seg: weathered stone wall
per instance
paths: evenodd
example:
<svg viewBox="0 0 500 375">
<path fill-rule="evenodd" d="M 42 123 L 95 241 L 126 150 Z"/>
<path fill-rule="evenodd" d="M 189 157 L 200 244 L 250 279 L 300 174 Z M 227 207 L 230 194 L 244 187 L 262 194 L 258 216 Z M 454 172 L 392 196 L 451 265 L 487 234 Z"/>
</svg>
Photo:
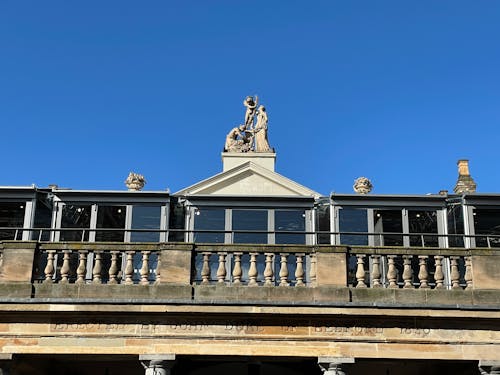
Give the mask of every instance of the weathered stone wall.
<svg viewBox="0 0 500 375">
<path fill-rule="evenodd" d="M 347 285 L 347 247 L 258 246 L 171 244 L 39 244 L 32 242 L 3 242 L 0 269 L 0 354 L 90 354 L 133 355 L 163 353 L 175 353 L 181 355 L 229 355 L 303 357 L 397 358 L 467 360 L 496 360 L 500 351 L 500 286 L 496 279 L 499 269 L 500 252 L 495 250 L 357 248 L 354 253 L 421 254 L 464 255 L 472 273 L 472 283 L 453 289 L 356 287 Z M 281 256 L 286 253 L 315 255 L 315 273 L 304 286 L 265 286 L 231 285 L 222 278 L 222 282 L 208 283 L 194 282 L 194 254 L 235 254 L 256 251 Z M 109 284 L 95 278 L 89 283 L 64 282 L 56 277 L 38 281 L 32 276 L 40 265 L 39 250 L 64 251 L 70 246 L 74 252 L 108 251 L 141 252 L 142 256 L 157 252 L 159 259 L 156 282 L 145 284 Z M 63 272 L 64 262 L 54 262 L 54 272 Z M 313 273 L 311 264 L 307 272 Z"/>
</svg>

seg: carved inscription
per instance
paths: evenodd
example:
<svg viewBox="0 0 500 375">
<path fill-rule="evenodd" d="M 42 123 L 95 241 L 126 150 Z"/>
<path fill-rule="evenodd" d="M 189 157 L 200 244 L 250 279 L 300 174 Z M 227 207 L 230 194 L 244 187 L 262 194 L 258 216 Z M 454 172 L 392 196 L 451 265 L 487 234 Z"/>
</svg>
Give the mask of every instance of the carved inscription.
<svg viewBox="0 0 500 375">
<path fill-rule="evenodd" d="M 408 335 L 415 336 L 419 336 L 421 337 L 430 335 L 431 331 L 431 329 L 427 328 L 401 328 L 400 330 L 401 335 Z"/>
<path fill-rule="evenodd" d="M 287 322 L 283 325 L 261 325 L 251 321 L 243 321 L 237 320 L 233 321 L 217 322 L 213 324 L 206 324 L 206 322 L 176 320 L 171 322 L 159 321 L 153 321 L 146 324 L 121 324 L 94 322 L 53 323 L 50 327 L 51 332 L 59 333 L 75 333 L 129 335 L 138 335 L 142 336 L 153 335 L 170 335 L 174 336 L 183 335 L 209 335 L 230 336 L 234 335 L 263 336 L 305 336 L 352 337 L 352 338 L 369 336 L 374 338 L 379 337 L 395 337 L 418 338 L 430 336 L 433 331 L 429 328 L 387 328 L 371 326 L 341 325 L 324 324 L 317 326 L 305 324 L 296 325 L 291 322 Z"/>
<path fill-rule="evenodd" d="M 107 331 L 111 332 L 123 330 L 127 328 L 127 325 L 123 324 L 112 324 L 94 323 L 90 323 L 72 323 L 71 324 L 65 323 L 59 323 L 51 324 L 50 328 L 53 331 L 87 331 L 97 330 L 100 331 Z"/>
<path fill-rule="evenodd" d="M 364 335 L 373 335 L 384 334 L 384 328 L 378 327 L 363 327 L 353 326 L 349 327 L 343 326 L 322 326 L 320 327 L 314 327 L 314 332 L 319 333 L 325 333 L 345 335 L 351 335 L 355 336 Z"/>
</svg>

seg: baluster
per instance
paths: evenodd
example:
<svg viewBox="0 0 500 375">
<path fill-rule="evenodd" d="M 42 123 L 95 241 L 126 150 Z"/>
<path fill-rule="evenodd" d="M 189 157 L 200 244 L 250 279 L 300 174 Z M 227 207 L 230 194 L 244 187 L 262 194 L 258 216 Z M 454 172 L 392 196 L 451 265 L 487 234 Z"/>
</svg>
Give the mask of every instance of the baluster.
<svg viewBox="0 0 500 375">
<path fill-rule="evenodd" d="M 60 271 L 61 273 L 61 279 L 60 283 L 64 284 L 69 283 L 69 279 L 68 278 L 70 270 L 70 257 L 71 251 L 69 250 L 63 250 L 63 264 Z"/>
<path fill-rule="evenodd" d="M 118 273 L 117 257 L 118 251 L 111 251 L 111 264 L 109 270 L 109 279 L 108 283 L 111 284 L 117 284 L 117 271 Z"/>
<path fill-rule="evenodd" d="M 366 288 L 367 286 L 364 280 L 365 278 L 364 259 L 365 255 L 363 254 L 358 254 L 357 256 L 356 254 L 357 260 L 357 270 L 355 275 L 357 280 L 357 283 L 356 288 Z"/>
<path fill-rule="evenodd" d="M 310 254 L 310 282 L 311 286 L 316 286 L 317 284 L 317 255 L 315 252 Z"/>
<path fill-rule="evenodd" d="M 273 266 L 273 259 L 274 255 L 271 253 L 266 253 L 264 276 L 265 280 L 264 286 L 270 286 L 274 285 L 272 280 L 274 275 Z"/>
<path fill-rule="evenodd" d="M 411 261 L 413 257 L 412 255 L 403 255 L 403 279 L 404 283 L 403 288 L 407 289 L 414 288 L 414 287 L 412 283 L 413 279 L 413 271 L 411 265 Z"/>
<path fill-rule="evenodd" d="M 226 257 L 227 253 L 221 252 L 219 252 L 219 263 L 217 271 L 217 275 L 218 283 L 222 284 L 223 283 L 225 282 L 226 274 Z"/>
<path fill-rule="evenodd" d="M 428 284 L 428 277 L 427 262 L 428 256 L 418 256 L 419 260 L 419 271 L 418 276 L 420 283 L 420 289 L 428 289 L 430 288 Z"/>
<path fill-rule="evenodd" d="M 211 253 L 207 252 L 203 252 L 203 264 L 201 272 L 202 284 L 209 284 L 210 280 L 210 267 L 209 260 Z"/>
<path fill-rule="evenodd" d="M 241 262 L 241 257 L 242 253 L 240 252 L 235 252 L 234 255 L 234 268 L 232 273 L 233 279 L 233 283 L 236 284 L 240 284 L 241 282 L 242 273 Z"/>
<path fill-rule="evenodd" d="M 379 255 L 373 255 L 371 256 L 372 262 L 372 287 L 374 288 L 378 288 L 382 287 L 381 281 L 380 262 L 381 256 Z"/>
<path fill-rule="evenodd" d="M 125 278 L 124 285 L 129 285 L 133 284 L 133 275 L 134 271 L 133 262 L 133 258 L 135 254 L 135 251 L 127 251 L 126 254 Z"/>
<path fill-rule="evenodd" d="M 295 286 L 303 286 L 305 285 L 304 280 L 304 275 L 303 258 L 306 254 L 298 253 L 300 254 L 295 254 L 296 258 L 296 262 L 295 281 Z"/>
<path fill-rule="evenodd" d="M 101 259 L 102 254 L 101 251 L 95 251 L 94 254 L 95 258 L 94 259 L 94 266 L 92 271 L 93 275 L 93 283 L 97 284 L 101 284 L 102 282 L 101 278 L 102 266 L 102 257 Z"/>
<path fill-rule="evenodd" d="M 450 275 L 452 287 L 453 289 L 457 289 L 460 288 L 459 282 L 460 276 L 458 267 L 458 263 L 459 257 L 457 256 L 452 256 L 450 257 L 451 265 L 451 270 Z"/>
<path fill-rule="evenodd" d="M 444 276 L 442 260 L 443 260 L 443 256 L 434 256 L 435 264 L 435 271 L 434 276 L 436 285 L 435 288 L 438 289 L 444 288 Z"/>
<path fill-rule="evenodd" d="M 47 263 L 45 268 L 44 271 L 45 278 L 44 283 L 51 283 L 54 281 L 52 280 L 54 273 L 55 269 L 54 264 L 54 260 L 56 251 L 54 250 L 47 250 Z"/>
<path fill-rule="evenodd" d="M 280 281 L 280 286 L 289 286 L 288 279 L 289 274 L 287 264 L 288 254 L 282 253 L 280 255 L 280 269 L 279 273 Z"/>
<path fill-rule="evenodd" d="M 397 282 L 398 274 L 395 263 L 395 260 L 396 256 L 394 255 L 390 255 L 386 258 L 388 258 L 388 270 L 387 275 L 388 281 L 389 283 L 388 288 L 398 288 Z"/>
<path fill-rule="evenodd" d="M 251 286 L 256 286 L 258 285 L 257 280 L 258 274 L 257 265 L 256 267 L 258 253 L 250 253 L 250 265 L 248 273 L 249 280 L 248 285 Z"/>
<path fill-rule="evenodd" d="M 84 284 L 85 282 L 86 271 L 87 255 L 88 251 L 85 250 L 81 250 L 77 253 L 79 253 L 79 264 L 77 268 L 77 279 L 75 283 L 78 284 Z"/>
<path fill-rule="evenodd" d="M 142 263 L 140 271 L 141 279 L 140 284 L 143 285 L 149 285 L 149 257 L 150 251 L 142 251 Z"/>
<path fill-rule="evenodd" d="M 472 270 L 472 260 L 470 256 L 466 256 L 468 257 L 465 257 L 465 268 L 466 268 L 464 277 L 466 284 L 466 289 L 472 289 L 473 285 Z"/>
<path fill-rule="evenodd" d="M 161 256 L 162 252 L 161 251 L 157 251 L 159 252 L 156 252 L 157 256 L 157 263 L 155 273 L 155 280 L 154 285 L 157 285 L 161 283 L 161 271 L 160 273 L 161 267 Z"/>
</svg>

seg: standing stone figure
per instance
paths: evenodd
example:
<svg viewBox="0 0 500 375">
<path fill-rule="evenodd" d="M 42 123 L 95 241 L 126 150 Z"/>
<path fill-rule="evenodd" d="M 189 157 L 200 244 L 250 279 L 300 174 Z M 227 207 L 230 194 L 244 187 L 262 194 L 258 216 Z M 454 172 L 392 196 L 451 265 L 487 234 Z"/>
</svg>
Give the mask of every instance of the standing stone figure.
<svg viewBox="0 0 500 375">
<path fill-rule="evenodd" d="M 273 152 L 268 142 L 268 116 L 265 107 L 261 105 L 257 111 L 258 95 L 253 96 L 248 96 L 244 99 L 243 103 L 246 108 L 245 119 L 245 123 L 235 127 L 227 134 L 224 147 L 224 152 Z"/>
<path fill-rule="evenodd" d="M 254 152 L 270 152 L 271 150 L 268 141 L 267 129 L 268 119 L 267 113 L 264 106 L 261 105 L 258 110 L 256 114 L 257 118 L 257 122 L 253 132 L 254 132 L 255 143 Z"/>
<path fill-rule="evenodd" d="M 246 108 L 245 118 L 245 122 L 244 124 L 246 129 L 252 129 L 257 105 L 258 105 L 258 97 L 259 96 L 255 95 L 255 98 L 251 96 L 247 96 L 244 101 L 243 104 L 247 109 Z"/>
</svg>

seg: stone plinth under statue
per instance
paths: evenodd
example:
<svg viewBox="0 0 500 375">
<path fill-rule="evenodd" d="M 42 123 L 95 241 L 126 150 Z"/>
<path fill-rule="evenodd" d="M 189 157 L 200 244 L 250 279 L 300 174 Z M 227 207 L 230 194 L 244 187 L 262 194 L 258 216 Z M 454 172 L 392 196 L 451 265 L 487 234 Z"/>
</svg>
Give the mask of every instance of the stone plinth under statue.
<svg viewBox="0 0 500 375">
<path fill-rule="evenodd" d="M 228 152 L 224 152 L 221 154 L 223 165 L 223 172 L 231 169 L 246 162 L 250 161 L 256 164 L 274 172 L 275 170 L 276 153 L 272 152 L 262 153 L 264 152 L 232 153 Z"/>
</svg>

